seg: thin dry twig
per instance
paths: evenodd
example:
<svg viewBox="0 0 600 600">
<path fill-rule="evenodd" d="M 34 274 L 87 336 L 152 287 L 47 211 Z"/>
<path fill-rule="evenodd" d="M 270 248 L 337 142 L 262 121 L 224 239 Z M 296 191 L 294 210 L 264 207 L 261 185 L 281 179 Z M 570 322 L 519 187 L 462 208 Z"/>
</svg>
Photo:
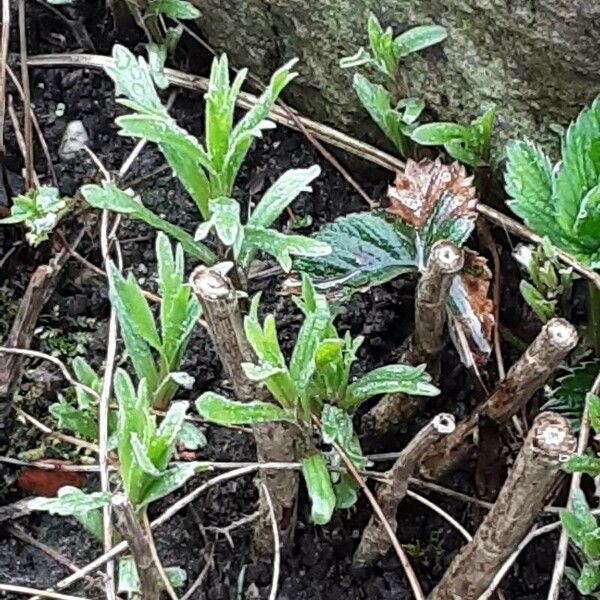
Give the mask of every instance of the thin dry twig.
<svg viewBox="0 0 600 600">
<path fill-rule="evenodd" d="M 84 597 L 78 596 L 67 595 L 50 591 L 38 590 L 30 587 L 6 584 L 0 584 L 0 591 L 13 592 L 28 595 L 38 595 L 35 597 L 41 597 L 59 600 L 87 600 Z"/>
<path fill-rule="evenodd" d="M 17 114 L 14 108 L 12 95 L 8 93 L 8 112 L 15 136 L 18 148 L 25 162 L 27 161 L 27 147 L 24 135 L 21 131 Z M 39 180 L 34 170 L 32 177 L 32 181 L 35 186 L 39 186 Z"/>
<path fill-rule="evenodd" d="M 28 190 L 32 188 L 34 184 L 33 141 L 31 111 L 31 97 L 29 77 L 27 57 L 27 36 L 26 23 L 25 0 L 18 0 L 18 24 L 20 49 L 21 77 L 23 90 L 24 114 L 23 118 L 24 122 L 25 162 L 25 189 Z"/>
<path fill-rule="evenodd" d="M 569 539 L 566 530 L 562 529 L 559 541 L 549 591 L 547 596 L 547 600 L 558 600 L 567 557 Z M 589 440 L 590 432 L 589 403 L 586 397 L 577 446 L 577 454 L 581 455 L 585 453 Z M 580 489 L 582 474 L 581 472 L 573 473 L 569 490 L 569 496 L 567 504 L 569 510 L 572 506 L 573 498 L 576 491 Z M 600 371 L 592 387 L 591 392 L 596 395 L 600 393 Z"/>
<path fill-rule="evenodd" d="M 2 0 L 2 28 L 0 38 L 0 162 L 4 162 L 4 126 L 6 111 L 6 69 L 8 62 L 8 53 L 10 33 L 10 0 Z"/>
<path fill-rule="evenodd" d="M 214 565 L 214 548 L 211 544 L 210 552 L 204 566 L 195 581 L 181 598 L 180 600 L 189 600 L 202 583 L 210 570 Z"/>
<path fill-rule="evenodd" d="M 171 600 L 179 600 L 177 595 L 166 573 L 159 556 L 156 547 L 152 533 L 148 516 L 147 511 L 144 511 L 143 516 L 143 525 L 146 532 L 146 535 L 154 563 L 162 581 L 166 591 Z"/>
<path fill-rule="evenodd" d="M 269 600 L 276 600 L 280 573 L 280 540 L 278 524 L 272 499 L 268 487 L 261 481 L 261 485 L 269 510 L 270 520 L 272 525 L 274 549 L 273 556 L 273 570 L 272 581 L 269 596 Z"/>
</svg>

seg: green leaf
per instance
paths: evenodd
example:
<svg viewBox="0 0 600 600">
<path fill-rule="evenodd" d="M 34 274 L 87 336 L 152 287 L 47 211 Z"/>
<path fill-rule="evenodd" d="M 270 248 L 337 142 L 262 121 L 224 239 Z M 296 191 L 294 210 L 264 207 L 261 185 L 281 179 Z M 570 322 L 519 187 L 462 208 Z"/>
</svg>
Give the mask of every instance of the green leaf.
<svg viewBox="0 0 600 600">
<path fill-rule="evenodd" d="M 223 197 L 209 200 L 209 211 L 211 215 L 210 221 L 202 225 L 214 226 L 218 239 L 226 246 L 235 246 L 239 239 L 242 233 L 242 227 L 240 219 L 240 205 L 236 200 L 229 198 Z"/>
<path fill-rule="evenodd" d="M 594 456 L 585 455 L 581 456 L 571 456 L 567 462 L 562 467 L 565 472 L 570 473 L 580 472 L 585 473 L 593 477 L 600 475 L 600 460 Z"/>
<path fill-rule="evenodd" d="M 188 479 L 198 472 L 198 466 L 193 463 L 175 465 L 149 483 L 145 490 L 142 502 L 140 503 L 139 508 L 146 506 L 153 502 L 170 494 L 178 489 L 185 484 Z"/>
<path fill-rule="evenodd" d="M 414 367 L 406 365 L 388 365 L 374 370 L 361 377 L 355 382 L 349 385 L 345 402 L 348 410 L 353 411 L 357 408 L 366 400 L 376 395 L 390 393 L 396 393 L 400 392 L 414 396 L 435 396 L 440 393 L 438 388 L 431 384 L 431 377 L 425 370 L 425 365 Z"/>
<path fill-rule="evenodd" d="M 168 465 L 172 455 L 176 441 L 181 431 L 189 404 L 187 401 L 179 401 L 171 404 L 156 433 L 156 434 L 150 442 L 148 448 L 148 455 L 159 470 L 164 470 Z"/>
<path fill-rule="evenodd" d="M 120 322 L 128 321 L 142 339 L 156 350 L 161 351 L 162 347 L 161 341 L 157 331 L 152 312 L 149 305 L 132 273 L 125 279 L 112 262 L 108 265 L 111 299 L 118 298 L 114 303 L 115 309 Z"/>
<path fill-rule="evenodd" d="M 327 243 L 320 240 L 300 235 L 287 235 L 272 229 L 248 225 L 244 228 L 245 242 L 248 248 L 259 249 L 273 256 L 285 272 L 289 272 L 292 267 L 292 256 L 317 257 L 322 257 L 331 253 L 331 247 Z"/>
<path fill-rule="evenodd" d="M 375 15 L 370 13 L 367 25 L 367 29 L 371 50 L 375 58 L 374 62 L 378 69 L 387 76 L 391 80 L 395 79 L 397 65 L 393 49 L 392 29 L 389 27 L 384 31 Z"/>
<path fill-rule="evenodd" d="M 357 490 L 357 485 L 353 478 L 346 473 L 342 473 L 338 482 L 336 482 L 333 486 L 336 498 L 336 509 L 348 509 L 355 505 L 358 499 Z"/>
<path fill-rule="evenodd" d="M 102 380 L 86 360 L 79 356 L 74 358 L 71 364 L 76 379 L 82 384 L 94 390 L 99 393 L 102 386 Z M 94 397 L 80 388 L 76 388 L 77 401 L 79 409 L 84 409 L 93 408 Z"/>
<path fill-rule="evenodd" d="M 546 300 L 544 296 L 531 284 L 523 279 L 519 284 L 519 289 L 525 301 L 542 322 L 545 323 L 550 319 L 554 317 L 556 313 L 556 301 L 552 301 Z"/>
<path fill-rule="evenodd" d="M 104 182 L 102 187 L 97 185 L 84 185 L 80 190 L 87 203 L 95 208 L 109 210 L 143 221 L 153 228 L 160 230 L 179 241 L 186 252 L 210 267 L 216 263 L 216 257 L 209 249 L 195 241 L 192 236 L 180 228 L 157 216 L 113 184 Z"/>
<path fill-rule="evenodd" d="M 300 193 L 312 191 L 309 184 L 320 175 L 321 169 L 317 164 L 305 169 L 290 169 L 280 176 L 265 193 L 249 218 L 248 223 L 250 225 L 266 228 L 270 227 L 282 213 L 297 197 Z"/>
<path fill-rule="evenodd" d="M 591 248 L 594 249 L 600 246 L 597 233 L 600 231 L 600 184 L 593 188 L 586 194 L 581 202 L 574 226 L 575 234 L 583 238 L 592 240 Z"/>
<path fill-rule="evenodd" d="M 419 98 L 405 98 L 399 102 L 396 108 L 398 109 L 403 109 L 402 118 L 403 122 L 409 125 L 415 123 L 421 114 L 425 106 L 425 102 Z"/>
<path fill-rule="evenodd" d="M 198 427 L 188 422 L 184 422 L 177 438 L 177 443 L 183 446 L 185 450 L 194 451 L 206 447 L 207 443 L 208 443 L 205 435 Z"/>
<path fill-rule="evenodd" d="M 429 123 L 421 125 L 414 130 L 411 135 L 412 140 L 421 145 L 443 145 L 454 140 L 464 138 L 467 132 L 467 128 L 456 123 L 448 122 L 439 122 L 435 123 Z"/>
<path fill-rule="evenodd" d="M 582 594 L 587 595 L 597 591 L 600 584 L 600 567 L 587 563 L 583 565 L 583 566 L 578 579 L 577 584 L 578 591 Z"/>
<path fill-rule="evenodd" d="M 129 555 L 128 556 L 120 557 L 118 561 L 118 593 L 134 594 L 139 593 L 140 587 L 140 583 L 133 557 Z"/>
<path fill-rule="evenodd" d="M 371 56 L 365 49 L 361 47 L 354 55 L 340 59 L 339 64 L 340 68 L 354 68 L 362 66 L 374 62 Z"/>
<path fill-rule="evenodd" d="M 367 111 L 373 120 L 395 146 L 398 151 L 402 156 L 406 156 L 409 150 L 407 134 L 409 130 L 407 125 L 403 119 L 403 115 L 392 107 L 392 99 L 390 93 L 381 85 L 372 83 L 360 74 L 356 73 L 353 79 L 353 86 L 363 106 Z"/>
<path fill-rule="evenodd" d="M 184 586 L 187 580 L 187 576 L 186 572 L 183 568 L 177 567 L 165 567 L 165 573 L 168 579 L 172 586 L 176 589 L 180 588 Z"/>
<path fill-rule="evenodd" d="M 200 11 L 190 2 L 186 0 L 150 0 L 148 8 L 148 14 L 152 15 L 161 14 L 176 19 L 198 19 L 201 15 Z"/>
<path fill-rule="evenodd" d="M 97 413 L 89 409 L 76 408 L 69 404 L 63 397 L 59 395 L 59 402 L 52 404 L 49 408 L 50 413 L 57 421 L 57 425 L 59 429 L 67 430 L 89 441 L 96 441 L 98 434 L 98 430 Z"/>
<path fill-rule="evenodd" d="M 136 58 L 132 52 L 122 45 L 116 44 L 113 48 L 112 54 L 115 65 L 104 69 L 115 83 L 117 95 L 123 95 L 138 106 L 145 112 L 161 115 L 168 115 L 165 110 L 155 89 L 150 68 L 142 57 Z"/>
<path fill-rule="evenodd" d="M 37 497 L 28 502 L 29 509 L 33 511 L 46 511 L 52 514 L 63 516 L 76 516 L 106 506 L 110 503 L 110 494 L 99 492 L 85 494 L 76 488 L 65 486 L 69 488 L 61 493 L 61 489 L 58 496 L 54 498 Z"/>
<path fill-rule="evenodd" d="M 285 368 L 277 367 L 267 364 L 258 365 L 250 363 L 242 363 L 242 367 L 247 378 L 253 381 L 257 381 L 259 382 L 267 380 L 277 375 L 282 374 L 287 372 Z"/>
<path fill-rule="evenodd" d="M 439 43 L 447 38 L 447 32 L 445 28 L 437 25 L 426 25 L 412 28 L 395 38 L 393 44 L 394 55 L 398 59 L 426 48 Z"/>
<path fill-rule="evenodd" d="M 345 287 L 355 290 L 380 285 L 401 275 L 416 270 L 414 234 L 409 228 L 398 221 L 393 222 L 378 213 L 363 212 L 351 214 L 337 219 L 323 228 L 316 236 L 318 240 L 328 243 L 334 251 L 330 254 L 317 260 L 311 259 L 303 259 L 295 261 L 295 266 L 299 271 L 309 274 L 318 290 L 328 292 Z"/>
<path fill-rule="evenodd" d="M 314 523 L 321 525 L 327 524 L 330 520 L 336 504 L 336 497 L 332 485 L 330 477 L 324 457 L 320 452 L 316 452 L 310 456 L 301 460 L 304 479 L 306 483 L 308 493 L 311 500 L 311 517 Z"/>
<path fill-rule="evenodd" d="M 167 56 L 167 48 L 166 44 L 147 43 L 146 46 L 148 57 L 149 67 L 156 86 L 162 89 L 168 88 L 169 82 L 164 73 L 164 67 Z"/>
<path fill-rule="evenodd" d="M 251 424 L 276 421 L 293 421 L 293 416 L 287 411 L 275 404 L 261 401 L 241 402 L 231 400 L 213 392 L 204 392 L 196 401 L 196 407 L 200 415 L 208 421 L 224 426 Z"/>
<path fill-rule="evenodd" d="M 574 232 L 582 201 L 588 192 L 597 186 L 600 178 L 600 96 L 590 106 L 582 110 L 575 122 L 570 125 L 563 140 L 562 149 L 562 161 L 556 175 L 554 184 L 553 197 L 557 220 L 564 231 L 568 233 Z M 589 239 L 580 240 L 585 244 L 590 244 L 590 249 L 596 249 L 600 247 L 600 241 L 597 235 Z"/>
<path fill-rule="evenodd" d="M 134 468 L 138 469 L 145 474 L 153 477 L 157 477 L 161 475 L 161 473 L 152 462 L 147 453 L 146 449 L 140 440 L 136 432 L 132 432 L 130 442 L 134 460 Z"/>
</svg>

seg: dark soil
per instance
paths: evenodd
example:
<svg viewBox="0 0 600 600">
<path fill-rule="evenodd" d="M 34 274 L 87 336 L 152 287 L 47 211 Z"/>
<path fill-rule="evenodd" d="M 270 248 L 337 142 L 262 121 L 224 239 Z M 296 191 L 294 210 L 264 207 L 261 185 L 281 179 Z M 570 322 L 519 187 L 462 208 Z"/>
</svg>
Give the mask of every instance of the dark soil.
<svg viewBox="0 0 600 600">
<path fill-rule="evenodd" d="M 253 565 L 250 554 L 251 525 L 232 530 L 230 540 L 215 528 L 225 527 L 254 511 L 257 495 L 252 477 L 244 477 L 214 488 L 156 532 L 156 541 L 164 565 L 185 567 L 191 584 L 212 556 L 213 565 L 193 597 L 206 600 L 267 598 L 273 569 L 269 564 Z M 278 600 L 405 599 L 413 598 L 395 555 L 390 554 L 372 568 L 355 572 L 351 565 L 352 554 L 371 511 L 363 498 L 354 509 L 337 514 L 326 528 L 310 524 L 307 500 L 303 491 L 299 500 L 298 526 L 293 546 L 283 558 Z M 74 195 L 80 185 L 97 177 L 95 167 L 84 154 L 71 161 L 61 161 L 56 153 L 67 121 L 81 118 L 90 136 L 90 145 L 109 170 L 117 170 L 134 144 L 116 135 L 114 117 L 121 109 L 115 105 L 113 85 L 102 72 L 79 69 L 32 69 L 32 99 L 52 156 L 62 194 Z M 292 205 L 294 213 L 313 217 L 313 230 L 339 215 L 365 208 L 359 196 L 301 135 L 281 127 L 256 142 L 239 177 L 235 195 L 242 200 L 255 199 L 286 169 L 319 163 L 324 170 L 311 195 L 305 194 Z M 56 352 L 65 360 L 84 353 L 100 366 L 105 348 L 109 307 L 104 282 L 71 260 L 60 287 L 40 320 L 40 333 L 33 347 Z M 340 330 L 367 337 L 360 354 L 361 370 L 392 362 L 412 327 L 414 282 L 398 281 L 352 299 L 339 321 Z M 409 499 L 400 507 L 398 536 L 411 555 L 415 570 L 426 591 L 433 587 L 462 541 L 457 532 L 434 512 Z M 365 450 L 381 452 L 400 449 L 426 418 L 444 408 L 459 416 L 468 412 L 474 385 L 450 347 L 444 352 L 440 398 L 429 401 L 427 411 L 386 444 L 364 438 Z M 0 542 L 0 582 L 43 588 L 68 575 L 68 570 L 39 550 L 15 538 L 6 528 Z M 24 530 L 80 567 L 101 553 L 101 548 L 73 520 L 36 513 L 17 522 Z M 502 587 L 508 600 L 540 600 L 545 598 L 554 559 L 556 536 L 545 536 L 528 546 Z M 197 221 L 196 208 L 168 170 L 137 185 L 146 205 L 192 232 Z M 0 328 L 1 337 L 33 268 L 52 255 L 50 243 L 32 251 L 20 244 L 0 274 L 0 283 L 6 287 L 0 299 L 6 312 Z M 30 53 L 62 52 L 80 48 L 66 24 L 36 3 L 28 3 Z M 184 368 L 197 379 L 194 390 L 179 395 L 192 401 L 202 391 L 229 388 L 207 335 L 199 330 L 188 348 Z M 302 319 L 291 301 L 277 293 L 283 277 L 264 277 L 251 280 L 251 291 L 263 291 L 262 311 L 275 312 L 283 350 L 289 354 Z M 51 423 L 46 409 L 64 383 L 47 366 L 29 362 L 17 402 L 41 420 Z M 119 231 L 126 265 L 151 288 L 154 269 L 153 232 L 143 225 L 125 220 Z M 208 427 L 208 445 L 197 457 L 233 462 L 256 459 L 251 437 L 243 432 Z M 518 273 L 508 258 L 508 245 L 503 251 L 502 322 L 525 339 L 530 338 L 529 316 L 517 299 Z M 59 457 L 84 460 L 68 447 L 44 444 L 37 431 L 17 422 L 9 455 Z M 98 53 L 108 53 L 116 37 L 106 16 L 88 7 L 67 14 L 85 24 Z M 202 97 L 179 91 L 172 112 L 182 124 L 198 135 L 203 128 Z M 473 532 L 480 517 L 465 503 L 428 493 L 435 501 Z M 19 191 L 22 162 L 11 127 L 6 126 L 7 162 L 14 191 Z M 155 148 L 147 147 L 135 163 L 127 182 L 149 174 L 164 163 Z M 188 69 L 205 74 L 209 60 L 188 40 L 180 53 L 181 67 L 190 51 Z M 472 469 L 454 473 L 445 483 L 454 489 L 474 495 Z M 14 484 L 17 473 L 12 467 L 3 471 L 6 485 L 1 498 L 7 504 L 24 496 Z M 359 181 L 374 198 L 381 198 L 389 181 L 363 174 Z M 88 581 L 68 590 L 92 598 L 104 598 L 103 588 Z M 22 237 L 17 229 L 0 228 L 0 242 L 5 253 Z M 81 247 L 82 255 L 99 265 L 97 238 L 90 236 Z M 43 181 L 48 181 L 46 163 L 36 144 L 36 168 Z M 576 597 L 567 583 L 560 597 L 566 600 Z M 157 516 L 171 501 L 151 507 L 151 516 Z M 125 41 L 132 49 L 139 40 L 135 31 Z M 65 229 L 70 239 L 78 232 L 74 221 Z M 502 348 L 507 362 L 516 356 L 513 348 Z M 58 103 L 67 105 L 64 117 L 55 115 Z M 492 366 L 485 383 L 494 385 Z M 98 482 L 90 476 L 87 487 L 94 489 Z M 501 232 L 493 232 L 503 244 L 507 240 Z"/>
</svg>

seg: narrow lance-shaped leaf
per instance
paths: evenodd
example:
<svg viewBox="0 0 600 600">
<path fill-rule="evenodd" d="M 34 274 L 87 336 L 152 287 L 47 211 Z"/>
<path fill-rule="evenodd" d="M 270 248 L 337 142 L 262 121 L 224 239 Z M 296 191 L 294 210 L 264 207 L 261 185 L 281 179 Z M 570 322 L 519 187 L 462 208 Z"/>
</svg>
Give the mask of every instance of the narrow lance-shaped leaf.
<svg viewBox="0 0 600 600">
<path fill-rule="evenodd" d="M 261 401 L 243 402 L 233 401 L 213 392 L 204 392 L 196 402 L 196 407 L 200 415 L 208 421 L 221 425 L 239 425 L 278 421 L 293 421 L 293 415 L 275 404 Z"/>
<path fill-rule="evenodd" d="M 193 463 L 176 465 L 165 471 L 158 477 L 151 481 L 144 491 L 143 498 L 137 507 L 141 508 L 172 493 L 185 484 L 185 482 L 201 470 L 198 466 Z"/>
<path fill-rule="evenodd" d="M 336 503 L 336 499 L 331 480 L 324 457 L 320 452 L 316 452 L 308 457 L 301 460 L 304 479 L 306 483 L 308 493 L 311 500 L 311 518 L 316 524 L 323 525 L 327 524 L 331 519 Z"/>
<path fill-rule="evenodd" d="M 393 47 L 396 58 L 401 58 L 418 51 L 439 43 L 447 38 L 447 32 L 445 28 L 437 25 L 426 25 L 414 27 L 396 37 L 393 43 Z"/>
</svg>

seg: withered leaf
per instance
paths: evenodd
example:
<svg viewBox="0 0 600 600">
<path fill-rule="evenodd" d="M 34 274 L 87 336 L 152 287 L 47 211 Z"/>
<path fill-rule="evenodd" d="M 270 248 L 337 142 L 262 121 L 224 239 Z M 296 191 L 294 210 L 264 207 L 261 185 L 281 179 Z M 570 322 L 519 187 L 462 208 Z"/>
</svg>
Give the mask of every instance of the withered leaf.
<svg viewBox="0 0 600 600">
<path fill-rule="evenodd" d="M 404 172 L 397 173 L 395 184 L 388 189 L 390 205 L 386 212 L 400 217 L 405 223 L 418 230 L 423 229 L 438 205 L 444 204 L 444 214 L 437 216 L 445 221 L 461 218 L 475 219 L 477 198 L 472 176 L 468 176 L 464 167 L 456 161 L 450 165 L 443 164 L 439 159 L 434 161 L 427 159 L 418 162 L 408 159 Z"/>
<path fill-rule="evenodd" d="M 454 278 L 451 288 L 448 306 L 452 317 L 450 324 L 450 333 L 463 363 L 468 366 L 481 367 L 486 363 L 491 353 L 493 329 L 495 325 L 494 306 L 492 299 L 488 296 L 492 274 L 487 265 L 487 260 L 475 252 L 465 249 L 465 264 L 461 273 Z"/>
</svg>

